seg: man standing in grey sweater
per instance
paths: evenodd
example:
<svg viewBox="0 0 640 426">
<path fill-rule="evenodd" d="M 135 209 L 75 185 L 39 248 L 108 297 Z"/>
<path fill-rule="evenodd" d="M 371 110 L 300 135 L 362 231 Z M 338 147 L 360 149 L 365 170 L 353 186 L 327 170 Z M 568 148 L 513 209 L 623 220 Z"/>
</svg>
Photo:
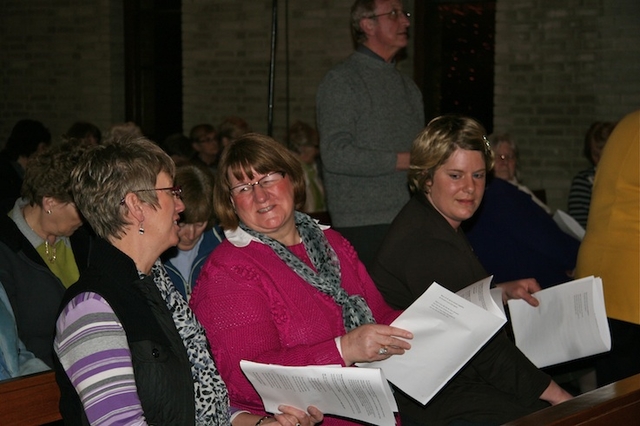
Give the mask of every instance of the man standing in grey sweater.
<svg viewBox="0 0 640 426">
<path fill-rule="evenodd" d="M 320 136 L 320 146 L 329 211 L 333 226 L 352 243 L 364 264 L 368 267 L 385 235 L 389 225 L 409 198 L 406 173 L 409 165 L 409 151 L 413 138 L 424 128 L 424 113 L 421 93 L 415 83 L 396 69 L 395 56 L 407 44 L 410 13 L 404 12 L 401 0 L 356 0 L 351 9 L 351 22 L 352 32 L 358 44 L 357 50 L 343 62 L 331 69 L 320 84 L 317 94 L 317 123 Z"/>
</svg>

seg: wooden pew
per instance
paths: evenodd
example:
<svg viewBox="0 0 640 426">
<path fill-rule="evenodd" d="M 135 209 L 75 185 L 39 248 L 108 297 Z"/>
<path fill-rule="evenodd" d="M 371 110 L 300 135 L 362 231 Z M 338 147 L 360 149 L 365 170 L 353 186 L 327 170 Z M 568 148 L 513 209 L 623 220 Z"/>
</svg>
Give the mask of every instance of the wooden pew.
<svg viewBox="0 0 640 426">
<path fill-rule="evenodd" d="M 583 394 L 571 400 L 555 406 L 547 408 L 514 421 L 507 423 L 504 426 L 612 426 L 640 425 L 640 374 L 639 374 Z"/>
<path fill-rule="evenodd" d="M 508 423 L 503 426 L 618 426 L 640 424 L 640 374 L 639 374 L 581 395 L 560 405 L 548 408 Z M 24 426 L 41 425 L 62 420 L 58 410 L 59 392 L 53 372 L 47 372 L 0 382 L 0 425 L 5 426 L 17 425 Z"/>
<path fill-rule="evenodd" d="M 60 395 L 53 371 L 18 378 L 0 381 L 0 425 L 5 426 L 17 425 L 24 426 L 41 425 L 62 420 L 58 407 Z"/>
</svg>

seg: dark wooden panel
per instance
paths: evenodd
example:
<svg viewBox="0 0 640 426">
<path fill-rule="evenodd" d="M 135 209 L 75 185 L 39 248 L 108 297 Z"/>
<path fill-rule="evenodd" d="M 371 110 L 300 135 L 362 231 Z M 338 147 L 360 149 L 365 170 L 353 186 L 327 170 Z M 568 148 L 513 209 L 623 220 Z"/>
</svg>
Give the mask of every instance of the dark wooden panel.
<svg viewBox="0 0 640 426">
<path fill-rule="evenodd" d="M 636 425 L 640 424 L 640 375 L 636 375 L 581 395 L 570 401 L 551 407 L 509 423 L 503 426 L 538 426 L 542 425 L 555 426 L 611 426 Z"/>
<path fill-rule="evenodd" d="M 9 380 L 0 382 L 0 425 L 5 426 L 18 425 L 22 426 L 41 425 L 56 421 L 61 419 L 58 406 L 60 395 L 53 371 Z"/>
</svg>

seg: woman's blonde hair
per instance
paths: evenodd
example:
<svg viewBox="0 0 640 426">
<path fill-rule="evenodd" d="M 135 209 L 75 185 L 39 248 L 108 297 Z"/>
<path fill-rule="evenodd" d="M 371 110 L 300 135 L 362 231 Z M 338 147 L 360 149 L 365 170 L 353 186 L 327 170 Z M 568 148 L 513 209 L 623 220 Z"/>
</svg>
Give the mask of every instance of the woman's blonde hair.
<svg viewBox="0 0 640 426">
<path fill-rule="evenodd" d="M 241 180 L 245 175 L 250 179 L 254 179 L 254 171 L 260 174 L 264 174 L 272 172 L 284 172 L 286 177 L 290 179 L 294 189 L 294 203 L 296 210 L 304 205 L 306 194 L 306 189 L 303 171 L 299 160 L 285 147 L 268 136 L 256 133 L 251 133 L 241 136 L 224 149 L 219 162 L 216 182 L 214 188 L 214 206 L 215 212 L 221 226 L 226 229 L 236 229 L 240 223 L 231 200 L 229 173 Z"/>
<path fill-rule="evenodd" d="M 491 170 L 493 166 L 493 155 L 489 145 L 484 127 L 479 122 L 472 118 L 458 115 L 444 115 L 435 118 L 429 122 L 425 129 L 419 134 L 413 142 L 410 154 L 410 168 L 408 174 L 409 185 L 412 193 L 424 190 L 426 183 L 432 180 L 436 170 L 445 163 L 456 149 L 462 149 L 482 152 L 487 171 Z"/>
</svg>

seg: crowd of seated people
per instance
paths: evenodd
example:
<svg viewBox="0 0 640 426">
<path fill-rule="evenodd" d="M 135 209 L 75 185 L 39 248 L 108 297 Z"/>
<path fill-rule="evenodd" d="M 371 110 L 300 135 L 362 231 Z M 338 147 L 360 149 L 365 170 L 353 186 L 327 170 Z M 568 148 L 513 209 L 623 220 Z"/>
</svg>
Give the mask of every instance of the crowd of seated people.
<svg viewBox="0 0 640 426">
<path fill-rule="evenodd" d="M 17 123 L 0 156 L 12 188 L 1 193 L 8 206 L 0 216 L 0 380 L 55 368 L 63 397 L 61 406 L 64 417 L 98 424 L 105 419 L 208 419 L 235 424 L 353 424 L 347 419 L 323 414 L 313 407 L 281 407 L 282 413 L 272 418 L 237 364 L 242 359 L 287 365 L 353 365 L 400 356 L 411 347 L 411 332 L 388 325 L 435 281 L 454 291 L 490 274 L 503 290 L 503 299 L 521 298 L 536 306 L 535 291 L 573 279 L 580 243 L 560 230 L 550 216 L 548 207 L 517 179 L 517 146 L 507 134 L 487 138 L 481 124 L 468 117 L 444 115 L 431 121 L 413 143 L 409 176 L 412 197 L 393 222 L 370 270 L 364 268 L 350 242 L 313 215 L 325 212 L 317 132 L 307 123 L 295 122 L 282 143 L 251 131 L 245 121 L 231 116 L 217 128 L 207 124 L 195 125 L 188 137 L 178 133 L 159 144 L 144 138 L 141 128 L 132 122 L 113 125 L 102 135 L 98 127 L 82 120 L 72 124 L 60 144 L 51 144 L 51 136 L 41 122 L 26 120 Z M 396 390 L 403 425 L 499 424 L 572 397 L 551 378 L 533 366 L 501 331 L 424 407 Z M 112 408 L 97 401 L 114 397 L 103 378 L 105 365 L 92 364 L 91 386 L 101 391 L 89 397 L 75 370 L 90 356 L 105 360 L 122 351 L 128 353 L 126 395 Z M 617 351 L 599 364 L 599 386 L 640 371 L 623 363 L 637 355 L 637 346 L 621 344 L 638 335 L 637 327 L 627 318 L 611 320 Z M 141 337 L 184 346 L 185 350 L 169 353 L 172 373 L 156 364 L 142 366 L 138 358 L 146 349 Z M 121 273 L 136 282 L 133 299 L 126 288 L 99 277 L 107 271 Z M 606 274 L 594 265 L 586 248 L 576 276 Z M 165 401 L 159 388 L 181 395 L 182 407 Z M 588 226 L 589 244 L 594 245 L 601 221 Z M 104 318 L 114 334 L 107 338 L 93 316 Z M 78 323 L 89 324 L 88 332 L 77 340 L 72 334 Z M 612 132 L 616 123 L 600 123 L 600 139 Z M 109 174 L 129 161 L 128 177 Z M 94 171 L 108 163 L 99 186 Z M 135 316 L 143 315 L 145 330 L 132 324 Z M 161 387 L 153 390 L 158 375 L 168 375 Z M 603 150 L 592 134 L 590 149 Z M 213 393 L 213 399 L 201 398 L 202 389 Z M 142 304 L 149 302 L 162 307 L 147 310 Z M 101 421 L 97 410 L 112 410 Z M 625 364 L 622 372 L 610 367 Z"/>
<path fill-rule="evenodd" d="M 179 242 L 179 216 L 184 210 L 180 188 L 174 185 L 175 163 L 158 145 L 145 138 L 125 138 L 87 150 L 72 171 L 72 194 L 79 210 L 95 232 L 96 239 L 91 251 L 89 266 L 64 295 L 55 324 L 54 344 L 56 379 L 61 391 L 60 411 L 66 424 L 151 424 L 246 425 L 267 423 L 310 426 L 322 420 L 322 413 L 310 406 L 308 412 L 292 407 L 280 406 L 282 413 L 268 417 L 229 406 L 226 387 L 218 372 L 202 327 L 195 318 L 185 299 L 176 289 L 159 259 L 162 253 Z"/>
</svg>

